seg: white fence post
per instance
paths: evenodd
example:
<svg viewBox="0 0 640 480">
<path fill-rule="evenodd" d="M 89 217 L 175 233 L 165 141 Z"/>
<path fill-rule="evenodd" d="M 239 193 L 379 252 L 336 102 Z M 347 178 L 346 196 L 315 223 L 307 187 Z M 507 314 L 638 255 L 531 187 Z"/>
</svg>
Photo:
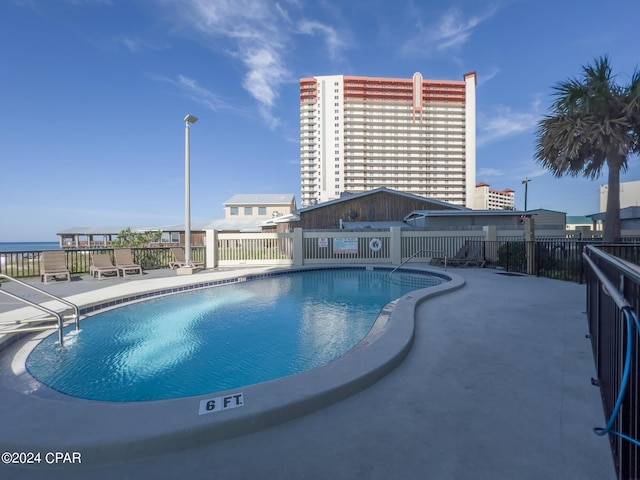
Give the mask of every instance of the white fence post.
<svg viewBox="0 0 640 480">
<path fill-rule="evenodd" d="M 390 229 L 391 238 L 390 236 L 390 249 L 391 265 L 400 265 L 402 261 L 402 247 L 401 228 L 393 225 Z"/>
<path fill-rule="evenodd" d="M 218 259 L 217 242 L 218 236 L 216 230 L 206 230 L 205 243 L 205 268 L 217 268 L 218 264 Z"/>
<path fill-rule="evenodd" d="M 498 237 L 497 227 L 494 225 L 490 225 L 488 226 L 483 226 L 485 237 L 484 236 L 485 244 L 484 254 L 485 256 L 485 260 L 492 262 L 498 260 L 497 250 L 498 252 L 498 245 L 497 241 Z"/>
<path fill-rule="evenodd" d="M 300 266 L 304 264 L 304 249 L 303 228 L 294 228 L 293 245 L 293 264 L 296 266 Z"/>
</svg>

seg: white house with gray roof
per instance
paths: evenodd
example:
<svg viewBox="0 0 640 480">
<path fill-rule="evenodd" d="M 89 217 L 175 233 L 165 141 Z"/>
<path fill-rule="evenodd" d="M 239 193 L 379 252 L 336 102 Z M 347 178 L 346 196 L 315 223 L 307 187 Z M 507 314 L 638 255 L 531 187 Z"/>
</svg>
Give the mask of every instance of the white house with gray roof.
<svg viewBox="0 0 640 480">
<path fill-rule="evenodd" d="M 297 209 L 295 195 L 293 194 L 235 194 L 224 203 L 225 211 L 225 219 L 264 221 L 276 217 L 288 215 Z"/>
</svg>

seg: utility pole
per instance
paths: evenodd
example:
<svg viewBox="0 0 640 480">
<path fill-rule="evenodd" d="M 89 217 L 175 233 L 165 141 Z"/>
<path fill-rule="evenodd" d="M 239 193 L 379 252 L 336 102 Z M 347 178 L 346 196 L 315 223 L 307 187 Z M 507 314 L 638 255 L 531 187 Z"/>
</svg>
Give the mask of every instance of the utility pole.
<svg viewBox="0 0 640 480">
<path fill-rule="evenodd" d="M 527 211 L 527 207 L 528 191 L 528 184 L 531 180 L 526 177 L 525 178 L 522 182 L 525 186 L 524 208 L 524 211 Z"/>
</svg>

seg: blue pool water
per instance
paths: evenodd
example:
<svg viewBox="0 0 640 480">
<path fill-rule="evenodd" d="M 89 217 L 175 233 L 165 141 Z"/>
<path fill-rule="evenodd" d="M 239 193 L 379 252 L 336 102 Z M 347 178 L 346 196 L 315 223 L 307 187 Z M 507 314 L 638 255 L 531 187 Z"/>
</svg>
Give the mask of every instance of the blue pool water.
<svg viewBox="0 0 640 480">
<path fill-rule="evenodd" d="M 57 335 L 50 335 L 32 351 L 26 362 L 27 368 L 34 377 L 60 392 L 81 398 L 110 401 L 145 401 L 201 395 L 263 382 L 302 372 L 334 360 L 352 348 L 367 335 L 382 309 L 388 302 L 414 290 L 440 284 L 439 278 L 421 274 L 397 272 L 390 277 L 388 270 L 335 269 L 301 272 L 194 291 L 140 302 L 98 314 L 83 321 L 78 335 L 66 334 L 64 349 L 57 345 Z"/>
</svg>

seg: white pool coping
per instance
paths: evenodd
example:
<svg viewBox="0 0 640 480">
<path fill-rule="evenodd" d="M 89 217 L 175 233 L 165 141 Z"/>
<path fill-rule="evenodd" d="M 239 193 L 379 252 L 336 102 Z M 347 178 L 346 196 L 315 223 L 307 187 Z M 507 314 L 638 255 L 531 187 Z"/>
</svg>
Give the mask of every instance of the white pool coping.
<svg viewBox="0 0 640 480">
<path fill-rule="evenodd" d="M 0 353 L 0 394 L 5 411 L 12 412 L 3 418 L 0 430 L 0 451 L 82 451 L 83 463 L 93 465 L 177 451 L 254 432 L 292 419 L 327 406 L 366 388 L 398 366 L 410 351 L 414 336 L 416 307 L 426 299 L 463 287 L 464 278 L 443 269 L 408 266 L 406 269 L 437 273 L 452 279 L 440 285 L 412 292 L 385 307 L 369 334 L 353 349 L 332 362 L 305 372 L 276 380 L 219 393 L 185 398 L 145 402 L 107 402 L 78 399 L 52 391 L 32 378 L 24 367 L 27 351 L 37 344 L 34 340 L 21 340 Z M 292 269 L 274 268 L 245 269 L 239 276 L 237 271 L 202 273 L 198 275 L 135 281 L 80 294 L 66 298 L 82 307 L 114 298 L 209 281 Z M 228 405 L 232 406 L 241 393 L 244 401 L 242 406 L 199 415 L 200 402 L 217 397 L 219 405 L 224 397 L 230 398 Z M 0 315 L 0 320 L 21 313 L 12 311 Z M 312 266 L 299 269 L 331 268 L 331 266 Z"/>
</svg>

